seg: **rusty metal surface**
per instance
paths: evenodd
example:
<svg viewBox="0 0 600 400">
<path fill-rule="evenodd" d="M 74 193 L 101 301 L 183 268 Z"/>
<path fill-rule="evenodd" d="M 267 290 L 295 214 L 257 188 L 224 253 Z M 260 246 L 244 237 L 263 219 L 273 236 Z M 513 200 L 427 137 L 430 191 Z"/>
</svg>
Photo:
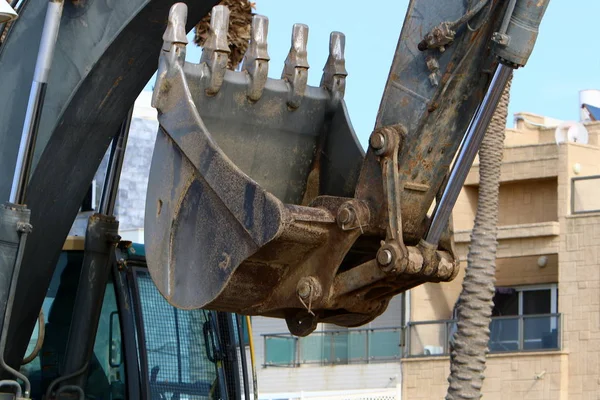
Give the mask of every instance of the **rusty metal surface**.
<svg viewBox="0 0 600 400">
<path fill-rule="evenodd" d="M 399 156 L 399 180 L 403 187 L 401 204 L 404 239 L 407 244 L 416 245 L 427 227 L 427 212 L 441 185 L 466 129 L 483 95 L 491 77 L 489 72 L 496 63 L 490 49 L 490 38 L 493 30 L 501 23 L 503 2 L 494 1 L 488 18 L 477 31 L 473 32 L 464 28 L 458 31 L 452 44 L 441 53 L 437 48 L 420 51 L 417 47 L 422 35 L 443 21 L 453 21 L 465 13 L 463 2 L 442 2 L 436 3 L 414 0 L 409 7 L 378 115 L 376 127 L 384 127 L 401 123 L 407 131 L 403 147 Z M 382 203 L 382 189 L 373 188 L 371 182 L 378 177 L 377 160 L 369 149 L 356 193 L 357 198 L 366 199 L 377 209 Z M 437 63 L 436 69 L 442 77 L 438 85 L 432 84 L 429 74 L 434 59 Z"/>
</svg>

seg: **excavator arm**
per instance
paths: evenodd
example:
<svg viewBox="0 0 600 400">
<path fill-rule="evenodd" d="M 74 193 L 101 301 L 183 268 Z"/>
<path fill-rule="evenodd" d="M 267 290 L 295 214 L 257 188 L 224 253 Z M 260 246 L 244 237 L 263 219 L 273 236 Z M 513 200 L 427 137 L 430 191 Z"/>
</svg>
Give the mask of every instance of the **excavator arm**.
<svg viewBox="0 0 600 400">
<path fill-rule="evenodd" d="M 46 99 L 40 119 L 32 173 L 25 202 L 31 211 L 31 224 L 34 228 L 28 238 L 19 276 L 11 321 L 8 327 L 6 359 L 9 366 L 18 367 L 23 357 L 63 245 L 95 173 L 111 142 L 138 95 L 155 71 L 169 9 L 176 1 L 156 0 L 137 0 L 117 1 L 96 0 L 76 2 L 66 1 L 58 35 L 56 49 L 46 90 Z M 19 18 L 13 22 L 0 51 L 0 85 L 3 89 L 0 98 L 0 166 L 1 171 L 13 171 L 28 100 L 28 92 L 34 72 L 35 60 L 45 16 L 47 0 L 25 0 L 20 3 Z M 185 29 L 190 30 L 216 4 L 217 0 L 188 1 L 189 23 Z M 3 200 L 8 199 L 12 180 L 11 172 L 0 174 L 0 190 Z"/>
<path fill-rule="evenodd" d="M 468 170 L 512 68 L 524 65 L 531 52 L 547 2 L 501 1 L 494 0 L 439 2 L 412 0 L 407 13 L 366 155 L 358 142 L 343 99 L 347 76 L 344 57 L 345 37 L 337 31 L 331 34 L 329 55 L 319 87 L 307 86 L 307 44 L 309 28 L 301 23 L 293 26 L 290 50 L 279 79 L 266 78 L 270 66 L 267 45 L 268 20 L 262 16 L 254 16 L 251 41 L 241 71 L 226 70 L 228 11 L 223 5 L 213 8 L 209 35 L 198 63 L 185 61 L 187 6 L 178 3 L 171 9 L 160 58 L 152 105 L 157 109 L 160 126 L 152 163 L 146 208 L 145 235 L 150 273 L 161 293 L 174 306 L 186 309 L 200 308 L 284 318 L 293 334 L 303 336 L 312 332 L 320 321 L 351 327 L 365 324 L 384 312 L 391 297 L 426 282 L 452 281 L 459 269 L 453 248 L 450 213 Z M 437 197 L 433 214 L 428 213 Z M 455 156 L 459 161 L 449 170 Z"/>
<path fill-rule="evenodd" d="M 6 332 L 6 362 L 16 368 L 23 357 L 61 249 L 95 171 L 138 94 L 159 65 L 153 101 L 161 122 L 151 169 L 146 211 L 146 243 L 149 271 L 160 292 L 175 307 L 190 309 L 200 308 L 285 318 L 292 334 L 308 335 L 320 321 L 351 327 L 364 324 L 381 314 L 393 296 L 425 282 L 451 281 L 458 272 L 448 221 L 463 167 L 469 164 L 505 81 L 506 69 L 524 65 L 533 47 L 539 24 L 548 1 L 502 0 L 443 1 L 411 0 L 367 151 L 360 147 L 343 98 L 347 79 L 344 56 L 345 38 L 340 32 L 331 33 L 330 53 L 319 87 L 308 86 L 307 25 L 293 26 L 291 47 L 279 80 L 268 78 L 267 18 L 254 16 L 252 38 L 240 72 L 227 70 L 227 8 L 213 8 L 211 26 L 201 60 L 185 61 L 186 33 L 219 1 L 213 0 L 176 2 L 163 0 L 91 1 L 65 2 L 43 110 L 37 122 L 38 138 L 25 201 L 33 230 L 28 235 L 16 286 L 10 322 L 1 329 Z M 12 24 L 0 51 L 0 103 L 0 167 L 13 171 L 28 99 L 24 89 L 30 87 L 46 1 L 24 0 L 19 3 L 19 19 Z M 0 179 L 0 193 L 7 199 L 12 179 L 9 173 Z M 0 291 L 5 297 L 9 290 L 6 279 Z"/>
</svg>

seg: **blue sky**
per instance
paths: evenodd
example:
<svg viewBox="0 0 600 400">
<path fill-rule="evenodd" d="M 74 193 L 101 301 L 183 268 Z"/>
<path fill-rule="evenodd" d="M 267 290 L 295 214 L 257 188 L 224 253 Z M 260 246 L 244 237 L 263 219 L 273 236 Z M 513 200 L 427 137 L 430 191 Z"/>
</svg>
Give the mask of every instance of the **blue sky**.
<svg viewBox="0 0 600 400">
<path fill-rule="evenodd" d="M 364 147 L 373 127 L 377 111 L 407 6 L 408 0 L 380 0 L 359 8 L 359 1 L 306 0 L 295 2 L 276 0 L 255 0 L 257 4 L 256 12 L 269 17 L 269 31 L 270 77 L 279 78 L 290 44 L 291 29 L 294 23 L 306 23 L 309 27 L 308 54 L 310 67 L 309 84 L 318 86 L 327 56 L 330 31 L 340 31 L 346 34 L 346 67 L 349 73 L 345 98 L 353 125 Z M 542 24 L 536 47 L 526 67 L 519 70 L 515 73 L 511 94 L 510 114 L 525 111 L 565 120 L 578 119 L 578 96 L 580 90 L 600 88 L 600 51 L 597 47 L 596 34 L 600 20 L 600 1 L 596 0 L 551 0 Z M 187 54 L 187 62 L 198 62 L 201 49 L 190 43 Z M 512 127 L 512 117 L 507 124 Z"/>
</svg>

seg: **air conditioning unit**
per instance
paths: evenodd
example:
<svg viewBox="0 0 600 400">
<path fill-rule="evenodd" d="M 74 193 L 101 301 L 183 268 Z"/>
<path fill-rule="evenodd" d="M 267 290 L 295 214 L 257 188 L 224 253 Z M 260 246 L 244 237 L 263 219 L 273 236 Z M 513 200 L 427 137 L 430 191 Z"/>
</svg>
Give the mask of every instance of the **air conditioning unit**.
<svg viewBox="0 0 600 400">
<path fill-rule="evenodd" d="M 444 351 L 442 346 L 437 346 L 428 345 L 424 346 L 424 355 L 439 355 L 443 354 Z"/>
</svg>

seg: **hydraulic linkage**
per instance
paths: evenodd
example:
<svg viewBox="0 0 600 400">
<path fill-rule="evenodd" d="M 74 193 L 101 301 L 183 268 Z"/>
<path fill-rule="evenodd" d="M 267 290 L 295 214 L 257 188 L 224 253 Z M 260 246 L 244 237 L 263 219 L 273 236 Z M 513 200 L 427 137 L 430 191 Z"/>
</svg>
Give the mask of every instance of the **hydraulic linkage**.
<svg viewBox="0 0 600 400">
<path fill-rule="evenodd" d="M 64 4 L 63 0 L 49 1 L 39 48 L 23 126 L 10 195 L 8 201 L 0 205 L 0 373 L 7 374 L 12 378 L 0 380 L 0 392 L 9 387 L 16 400 L 29 399 L 31 394 L 31 385 L 29 379 L 18 370 L 8 365 L 4 358 L 8 344 L 8 331 L 13 311 L 23 256 L 26 250 L 27 238 L 33 228 L 30 222 L 31 211 L 26 204 L 26 197 L 37 134 L 39 120 L 43 108 L 45 91 L 54 53 L 59 26 Z M 23 382 L 23 389 L 17 379 Z"/>
<path fill-rule="evenodd" d="M 347 78 L 344 55 L 345 36 L 338 32 L 331 33 L 328 57 L 319 88 L 307 84 L 309 65 L 307 59 L 308 27 L 299 23 L 293 26 L 290 50 L 280 79 L 268 79 L 267 17 L 257 15 L 253 18 L 251 41 L 240 71 L 226 70 L 229 49 L 226 41 L 229 13 L 224 5 L 213 8 L 209 34 L 199 64 L 186 62 L 186 5 L 176 3 L 171 9 L 160 58 L 153 100 L 160 123 L 152 164 L 147 198 L 145 239 L 149 269 L 154 282 L 167 300 L 176 307 L 206 309 L 284 318 L 293 334 L 303 336 L 312 332 L 320 321 L 349 327 L 365 324 L 384 312 L 392 296 L 424 283 L 453 280 L 459 270 L 453 247 L 451 211 L 510 72 L 527 61 L 547 2 L 483 0 L 472 6 L 461 1 L 436 4 L 423 0 L 413 0 L 410 4 L 367 151 L 363 152 L 352 127 L 343 97 Z M 450 171 L 461 142 L 460 154 Z"/>
</svg>

